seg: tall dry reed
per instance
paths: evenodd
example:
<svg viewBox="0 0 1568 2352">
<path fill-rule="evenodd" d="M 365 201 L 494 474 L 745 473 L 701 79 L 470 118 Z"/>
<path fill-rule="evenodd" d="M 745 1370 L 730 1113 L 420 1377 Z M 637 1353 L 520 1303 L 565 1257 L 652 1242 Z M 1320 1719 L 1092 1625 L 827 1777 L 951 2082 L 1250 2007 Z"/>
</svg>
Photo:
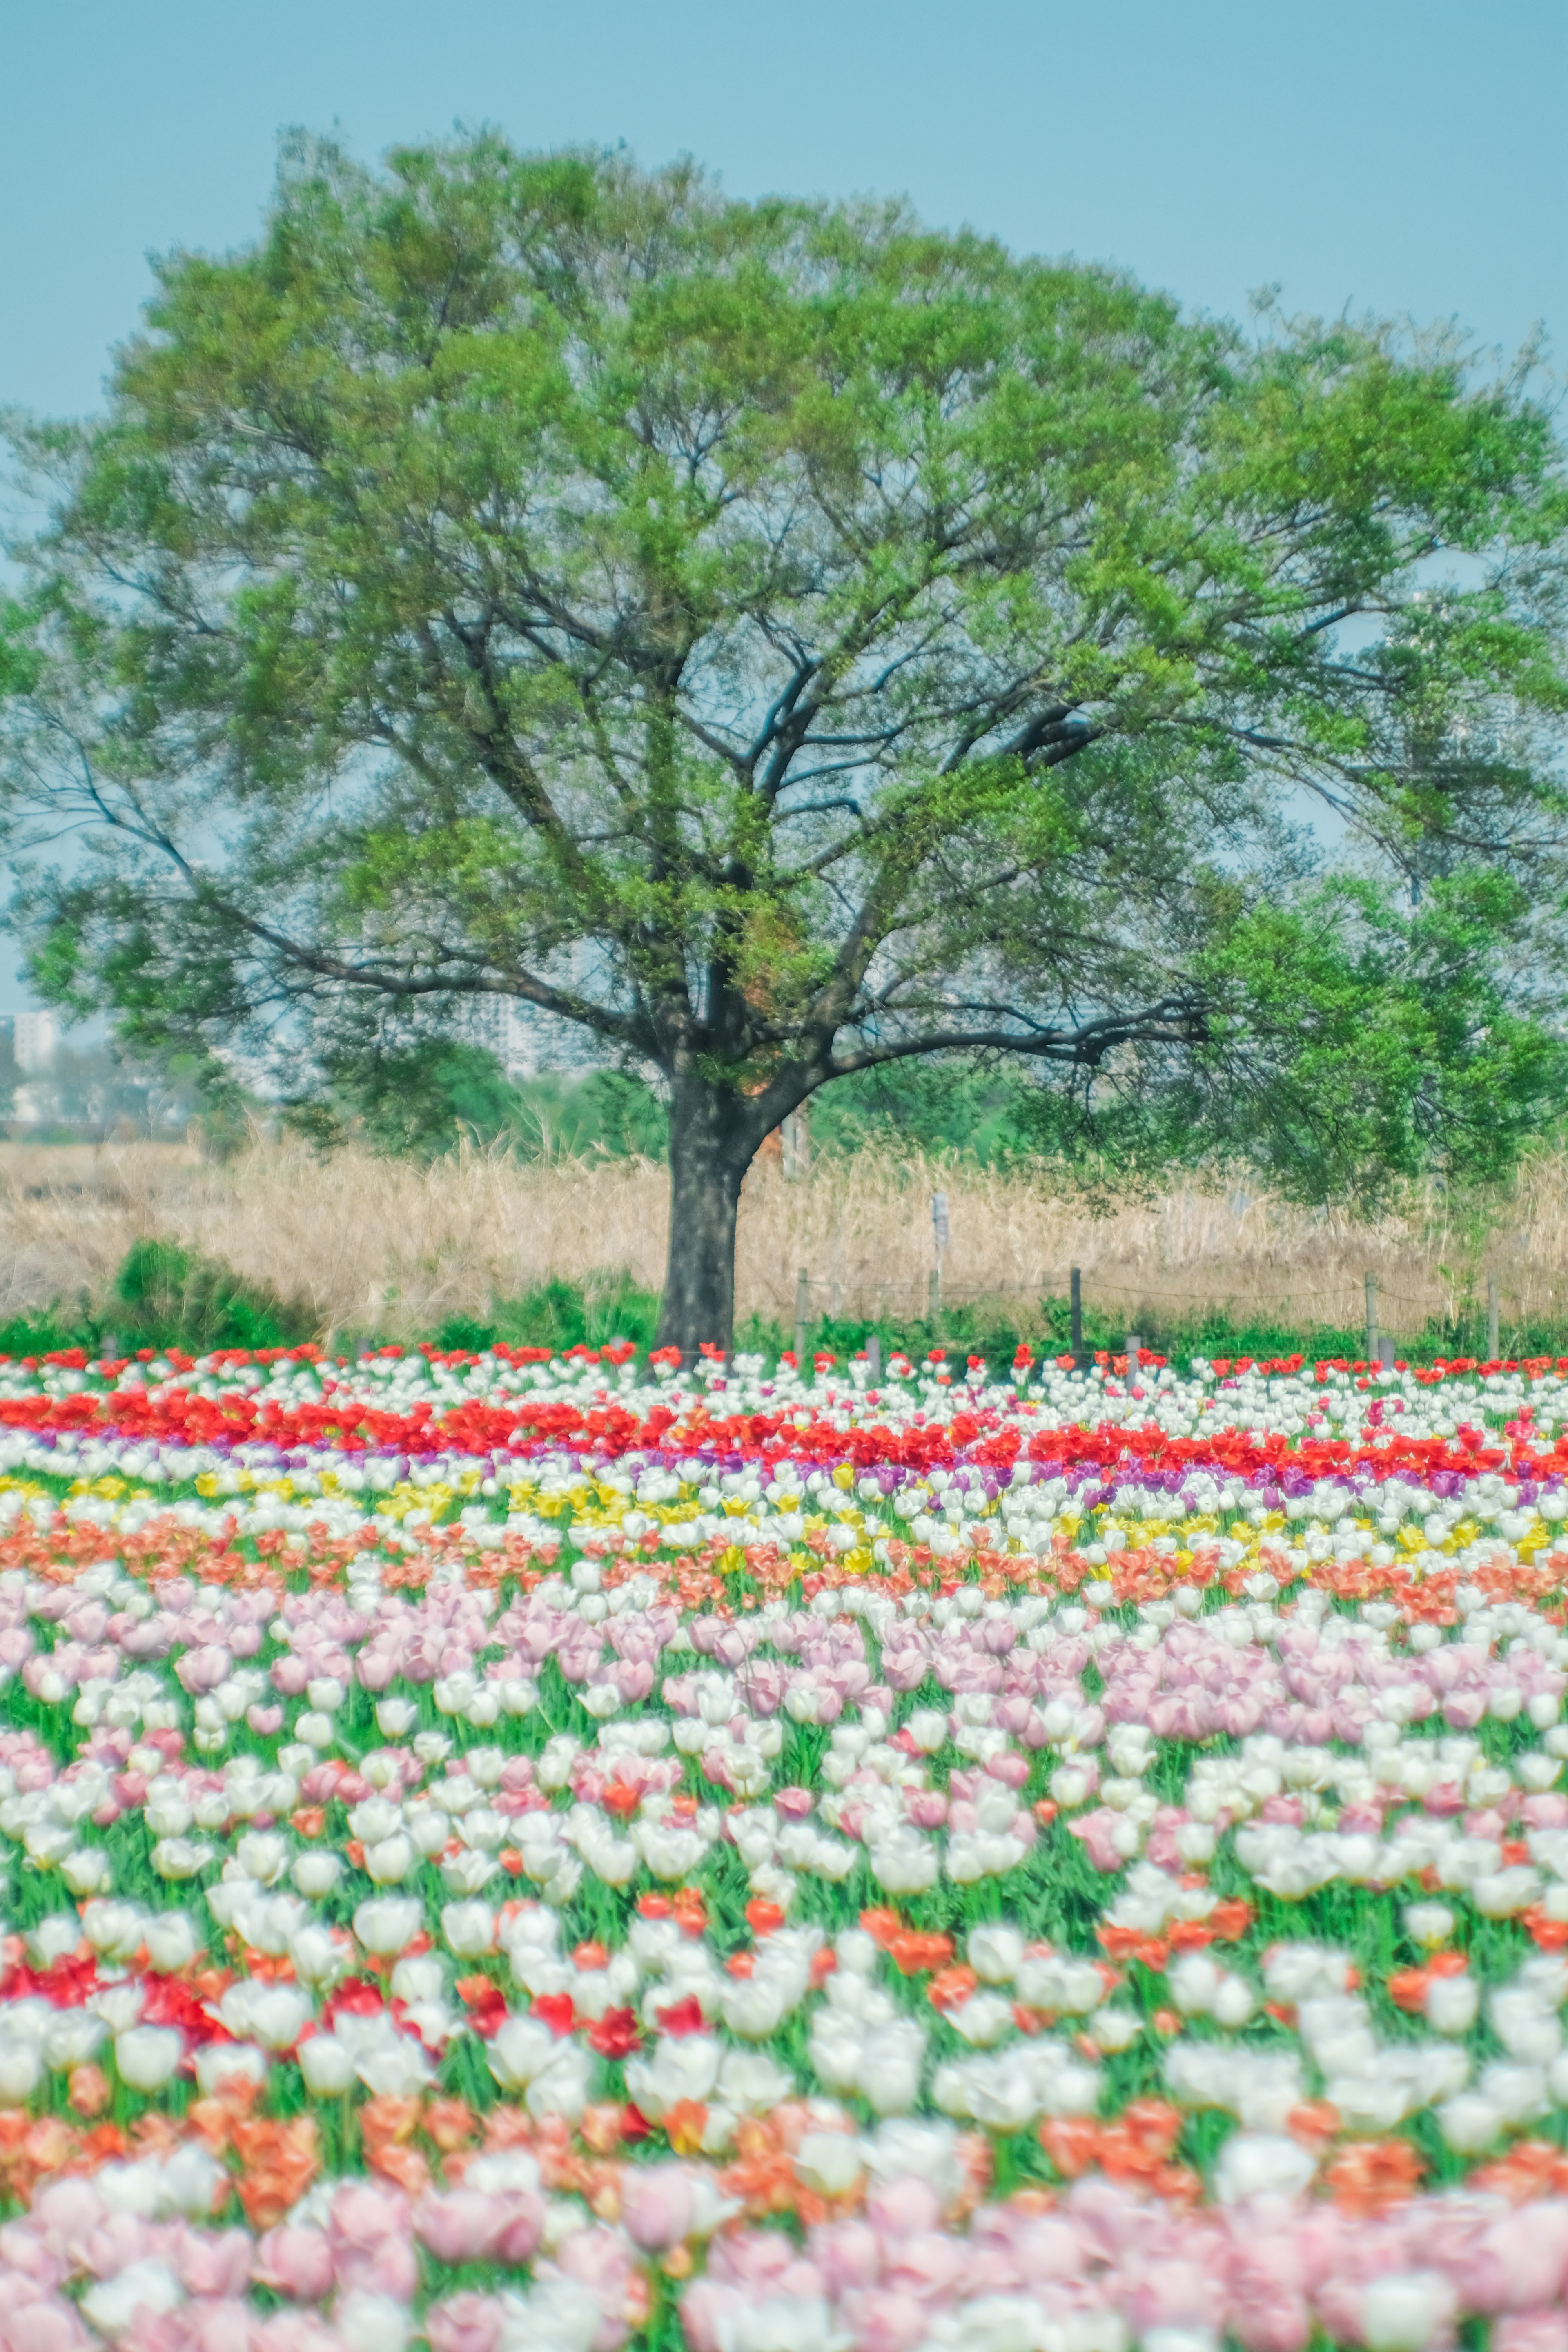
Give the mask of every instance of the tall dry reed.
<svg viewBox="0 0 1568 2352">
<path fill-rule="evenodd" d="M 1366 1273 L 1377 1278 L 1384 1328 L 1414 1333 L 1496 1275 L 1507 1320 L 1563 1316 L 1568 1309 L 1568 1157 L 1544 1155 L 1526 1166 L 1482 1243 L 1450 1222 L 1439 1194 L 1413 1191 L 1398 1211 L 1374 1222 L 1281 1204 L 1247 1181 L 1183 1186 L 1100 1215 L 1040 1173 L 991 1171 L 921 1154 L 866 1151 L 787 1181 L 777 1161 L 758 1162 L 742 1195 L 737 1264 L 739 1311 L 791 1321 L 800 1268 L 809 1274 L 812 1313 L 920 1312 L 933 1255 L 930 1195 L 946 1191 L 951 1237 L 942 1269 L 945 1300 L 1006 1299 L 1024 1314 L 1043 1293 L 1062 1294 L 1070 1265 L 1082 1267 L 1087 1296 L 1132 1325 L 1141 1310 L 1173 1317 L 1210 1307 L 1306 1326 L 1360 1322 Z M 648 1289 L 661 1283 L 668 1223 L 664 1171 L 643 1161 L 526 1163 L 475 1151 L 427 1169 L 346 1150 L 322 1159 L 302 1144 L 260 1142 L 227 1163 L 205 1164 L 194 1150 L 142 1144 L 67 1147 L 0 1146 L 0 1316 L 107 1296 L 128 1248 L 141 1237 L 170 1238 L 310 1307 L 322 1330 L 426 1331 L 454 1313 L 477 1314 L 548 1277 L 626 1274 Z"/>
</svg>

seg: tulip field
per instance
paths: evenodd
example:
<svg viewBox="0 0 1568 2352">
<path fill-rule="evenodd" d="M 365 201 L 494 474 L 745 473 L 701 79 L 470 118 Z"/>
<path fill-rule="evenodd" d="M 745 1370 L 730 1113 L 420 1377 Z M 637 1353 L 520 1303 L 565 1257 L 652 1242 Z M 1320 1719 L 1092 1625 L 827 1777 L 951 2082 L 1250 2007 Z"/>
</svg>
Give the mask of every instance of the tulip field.
<svg viewBox="0 0 1568 2352">
<path fill-rule="evenodd" d="M 595 1351 L 388 1349 L 333 1364 L 317 1351 L 0 1362 L 0 2352 L 1305 2352 L 1309 2346 L 1568 2352 L 1568 1361 L 1385 1369 L 1345 1362 L 963 1361 L 644 1360 L 619 1343 Z"/>
</svg>

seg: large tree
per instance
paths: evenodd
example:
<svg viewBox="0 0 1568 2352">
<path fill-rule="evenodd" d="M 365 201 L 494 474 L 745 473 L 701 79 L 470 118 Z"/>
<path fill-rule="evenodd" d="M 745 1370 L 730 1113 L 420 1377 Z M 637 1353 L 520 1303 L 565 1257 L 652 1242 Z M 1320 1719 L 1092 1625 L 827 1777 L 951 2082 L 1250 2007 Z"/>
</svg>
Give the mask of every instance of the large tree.
<svg viewBox="0 0 1568 2352">
<path fill-rule="evenodd" d="M 308 1091 L 352 1059 L 458 1026 L 464 1000 L 506 996 L 587 1029 L 610 1057 L 662 1072 L 670 1116 L 671 1234 L 662 1338 L 730 1342 L 736 1202 L 757 1147 L 813 1091 L 841 1074 L 932 1053 L 1022 1055 L 1080 1114 L 1106 1092 L 1161 1139 L 1240 1138 L 1322 1183 L 1437 1151 L 1457 1166 L 1505 1159 L 1544 1098 L 1549 1055 L 1507 959 L 1530 913 L 1523 865 L 1558 819 L 1535 743 L 1564 699 L 1557 635 L 1562 484 L 1550 425 L 1518 382 L 1479 385 L 1457 353 L 1372 328 L 1263 320 L 1251 334 L 1198 320 L 1110 270 L 1016 257 L 982 237 L 926 231 L 902 207 L 725 200 L 687 165 L 647 175 L 617 157 L 520 154 L 488 136 L 359 168 L 331 146 L 296 144 L 253 249 L 163 260 L 143 331 L 119 354 L 102 421 L 18 431 L 52 518 L 24 550 L 33 585 L 11 614 L 6 786 L 16 849 L 80 830 L 70 856 L 26 863 L 16 908 L 37 985 L 65 1006 L 107 1005 L 138 1050 L 240 1048 Z M 1302 819 L 1315 798 L 1352 853 L 1354 881 L 1313 878 Z M 1437 873 L 1414 912 L 1399 882 Z"/>
</svg>

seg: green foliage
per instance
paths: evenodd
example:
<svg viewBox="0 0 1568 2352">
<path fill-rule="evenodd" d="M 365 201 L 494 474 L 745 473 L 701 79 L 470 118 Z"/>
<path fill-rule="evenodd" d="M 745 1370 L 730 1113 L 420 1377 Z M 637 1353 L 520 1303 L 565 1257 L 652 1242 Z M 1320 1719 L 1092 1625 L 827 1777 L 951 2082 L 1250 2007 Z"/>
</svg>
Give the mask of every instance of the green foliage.
<svg viewBox="0 0 1568 2352">
<path fill-rule="evenodd" d="M 1005 1165 L 1037 1151 L 1038 1085 L 1014 1065 L 968 1055 L 951 1055 L 887 1065 L 829 1082 L 811 1102 L 811 1139 L 813 1150 L 847 1153 L 864 1145 L 901 1145 L 932 1152 L 961 1151 L 983 1165 Z"/>
<path fill-rule="evenodd" d="M 50 513 L 5 624 L 0 793 L 23 876 L 15 907 L 36 987 L 68 1009 L 110 1008 L 126 1045 L 152 1060 L 238 1043 L 337 1122 L 425 1155 L 554 1116 L 449 1038 L 472 996 L 494 992 L 587 1030 L 609 1055 L 663 1074 L 678 1185 L 665 1326 L 684 1345 L 729 1335 L 732 1204 L 760 1140 L 815 1091 L 847 1136 L 898 1119 L 866 1074 L 925 1055 L 1016 1058 L 1034 1092 L 932 1083 L 982 1154 L 1011 1150 L 1014 1128 L 1118 1171 L 1238 1142 L 1282 1181 L 1317 1197 L 1422 1165 L 1495 1173 L 1555 1097 L 1561 862 L 1564 478 L 1549 415 L 1520 378 L 1485 383 L 1456 340 L 1268 315 L 1254 336 L 1181 312 L 1121 275 L 925 230 L 903 206 L 726 201 L 689 163 L 647 174 L 618 155 L 522 155 L 486 135 L 395 153 L 378 176 L 324 142 L 291 142 L 258 244 L 216 260 L 183 250 L 162 262 L 145 332 L 121 348 L 101 423 L 23 430 L 19 453 Z M 1331 811 L 1354 878 L 1323 886 L 1300 815 L 1309 797 Z M 659 1121 L 629 1102 L 595 1109 L 614 1148 L 646 1148 Z M 1387 892 L 1417 879 L 1428 897 L 1406 921 Z M 90 852 L 59 865 L 51 845 L 80 826 Z"/>
<path fill-rule="evenodd" d="M 454 1149 L 463 1136 L 487 1146 L 516 1131 L 520 1100 L 492 1053 L 467 1044 L 439 1042 L 403 1047 L 341 1066 L 331 1075 L 331 1093 L 325 1103 L 306 1102 L 293 1106 L 293 1122 L 327 1142 L 352 1128 L 374 1149 L 393 1156 L 431 1159 Z"/>
<path fill-rule="evenodd" d="M 206 1260 L 166 1240 L 146 1239 L 133 1244 L 118 1272 L 115 1284 L 115 1322 L 123 1345 L 177 1346 L 194 1354 L 222 1348 L 266 1349 L 292 1346 L 318 1336 L 319 1320 L 308 1307 L 283 1301 L 267 1286 L 250 1283 L 226 1266 Z"/>
<path fill-rule="evenodd" d="M 1347 1197 L 1371 1207 L 1397 1181 L 1437 1168 L 1452 1186 L 1491 1185 L 1560 1123 L 1568 1087 L 1568 1047 L 1518 996 L 1500 964 L 1499 944 L 1515 935 L 1528 910 L 1521 885 L 1500 873 L 1468 872 L 1433 883 L 1418 908 L 1407 908 L 1369 880 L 1343 877 L 1321 885 L 1291 905 L 1258 904 L 1213 933 L 1193 967 L 1209 1008 L 1204 1039 L 1179 1057 L 1141 1047 L 1095 1091 L 1074 1097 L 1032 1089 L 1021 1097 L 1017 1120 L 1037 1146 L 1080 1163 L 1091 1152 L 1108 1191 L 1205 1160 L 1251 1160 L 1282 1193 L 1315 1202 Z"/>
<path fill-rule="evenodd" d="M 1085 1349 L 1120 1353 L 1129 1331 L 1135 1331 L 1144 1346 L 1184 1370 L 1194 1359 L 1248 1357 L 1258 1360 L 1298 1354 L 1310 1360 L 1364 1357 L 1365 1327 L 1287 1321 L 1221 1302 L 1177 1314 L 1145 1302 L 1096 1298 L 1087 1283 L 1081 1307 Z M 1067 1297 L 1048 1297 L 1013 1307 L 991 1301 L 944 1308 L 936 1318 L 821 1318 L 807 1328 L 807 1349 L 831 1352 L 843 1363 L 863 1349 L 874 1332 L 880 1341 L 884 1362 L 896 1349 L 919 1360 L 939 1344 L 959 1360 L 971 1353 L 984 1357 L 994 1374 L 1001 1374 L 1022 1342 L 1037 1356 L 1066 1353 L 1071 1344 L 1070 1305 Z M 1398 1345 L 1412 1361 L 1487 1354 L 1485 1308 L 1472 1304 L 1452 1318 L 1433 1318 L 1421 1329 L 1398 1329 Z M 1500 1325 L 1500 1352 L 1504 1359 L 1568 1355 L 1568 1323 L 1540 1319 L 1504 1321 Z M 794 1345 L 794 1334 L 759 1321 L 737 1343 L 766 1351 Z"/>
<path fill-rule="evenodd" d="M 225 1269 L 203 1265 L 167 1241 L 135 1244 L 119 1273 L 112 1301 L 0 1322 L 0 1357 L 17 1358 L 83 1347 L 94 1352 L 110 1337 L 119 1347 L 279 1347 L 315 1336 L 303 1310 L 290 1310 Z M 492 1306 L 487 1317 L 450 1316 L 430 1336 L 438 1348 L 479 1352 L 498 1342 L 563 1349 L 628 1338 L 641 1349 L 654 1343 L 660 1300 L 623 1274 L 608 1272 L 581 1284 L 556 1278 Z M 1083 1301 L 1083 1338 L 1087 1348 L 1119 1352 L 1131 1325 L 1147 1346 L 1184 1369 L 1194 1357 L 1361 1357 L 1365 1333 L 1359 1328 L 1291 1324 L 1215 1305 L 1184 1316 L 1096 1298 L 1090 1283 Z M 898 1349 L 919 1360 L 939 1344 L 956 1357 L 977 1353 L 1001 1373 L 1022 1341 L 1037 1355 L 1066 1352 L 1070 1341 L 1070 1309 L 1066 1297 L 1048 1297 L 1011 1308 L 994 1301 L 945 1308 L 936 1318 L 819 1318 L 808 1327 L 807 1345 L 847 1361 L 875 1333 L 887 1358 Z M 1398 1336 L 1413 1360 L 1486 1353 L 1485 1308 L 1472 1302 L 1454 1317 Z M 1568 1325 L 1505 1319 L 1499 1333 L 1501 1354 L 1513 1359 L 1568 1353 Z M 794 1344 L 795 1333 L 755 1315 L 735 1335 L 736 1349 L 773 1355 Z"/>
<path fill-rule="evenodd" d="M 596 1348 L 615 1339 L 629 1339 L 641 1348 L 651 1346 L 660 1307 L 657 1294 L 639 1289 L 626 1275 L 609 1275 L 584 1286 L 554 1278 L 510 1300 L 495 1302 L 488 1320 L 456 1316 L 444 1322 L 435 1337 L 441 1347 L 479 1351 L 501 1340 L 511 1345 L 547 1346 L 558 1351 L 579 1344 Z"/>
<path fill-rule="evenodd" d="M 336 1066 L 326 1098 L 297 1100 L 289 1109 L 289 1123 L 328 1147 L 351 1134 L 382 1153 L 428 1160 L 448 1154 L 465 1141 L 485 1148 L 503 1147 L 520 1158 L 661 1156 L 668 1146 L 668 1112 L 646 1080 L 615 1070 L 597 1070 L 574 1081 L 551 1075 L 519 1082 L 510 1081 L 492 1052 L 467 1044 L 435 1041 L 344 1059 Z"/>
<path fill-rule="evenodd" d="M 102 1325 L 83 1301 L 76 1315 L 58 1304 L 42 1313 L 0 1320 L 0 1358 L 18 1359 L 82 1347 L 94 1350 L 100 1343 Z"/>
<path fill-rule="evenodd" d="M 669 1125 L 668 1108 L 647 1081 L 634 1075 L 602 1069 L 574 1082 L 546 1074 L 519 1083 L 518 1147 L 522 1155 L 661 1159 L 668 1149 Z"/>
</svg>

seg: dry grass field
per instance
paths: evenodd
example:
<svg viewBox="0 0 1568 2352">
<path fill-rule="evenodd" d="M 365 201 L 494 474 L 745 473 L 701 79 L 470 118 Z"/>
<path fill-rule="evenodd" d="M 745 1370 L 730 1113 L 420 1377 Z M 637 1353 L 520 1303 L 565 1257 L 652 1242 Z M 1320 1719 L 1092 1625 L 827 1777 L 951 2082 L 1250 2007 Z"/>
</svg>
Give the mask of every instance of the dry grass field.
<svg viewBox="0 0 1568 2352">
<path fill-rule="evenodd" d="M 1062 1295 L 1071 1264 L 1082 1267 L 1086 1297 L 1133 1328 L 1142 1310 L 1180 1317 L 1208 1307 L 1301 1327 L 1359 1324 L 1367 1272 L 1377 1277 L 1382 1327 L 1413 1334 L 1495 1275 L 1506 1321 L 1563 1317 L 1568 1306 L 1568 1158 L 1545 1155 L 1526 1168 L 1481 1244 L 1446 1223 L 1440 1197 L 1418 1193 L 1377 1223 L 1287 1206 L 1237 1181 L 1187 1188 L 1100 1215 L 1043 1178 L 869 1151 L 786 1181 L 777 1160 L 758 1162 L 742 1198 L 738 1259 L 739 1308 L 786 1324 L 794 1318 L 798 1269 L 809 1273 L 811 1313 L 917 1315 L 925 1303 L 931 1256 L 931 1192 L 947 1192 L 951 1238 L 943 1266 L 943 1299 L 1005 1303 L 1023 1322 L 1042 1294 Z M 645 1161 L 525 1163 L 476 1152 L 427 1169 L 346 1151 L 323 1160 L 303 1145 L 262 1142 L 225 1163 L 205 1163 L 194 1150 L 143 1144 L 0 1148 L 0 1317 L 107 1295 L 130 1244 L 151 1235 L 177 1242 L 310 1307 L 323 1332 L 374 1328 L 413 1335 L 557 1275 L 581 1281 L 623 1274 L 657 1289 L 668 1239 L 664 1171 Z"/>
</svg>

